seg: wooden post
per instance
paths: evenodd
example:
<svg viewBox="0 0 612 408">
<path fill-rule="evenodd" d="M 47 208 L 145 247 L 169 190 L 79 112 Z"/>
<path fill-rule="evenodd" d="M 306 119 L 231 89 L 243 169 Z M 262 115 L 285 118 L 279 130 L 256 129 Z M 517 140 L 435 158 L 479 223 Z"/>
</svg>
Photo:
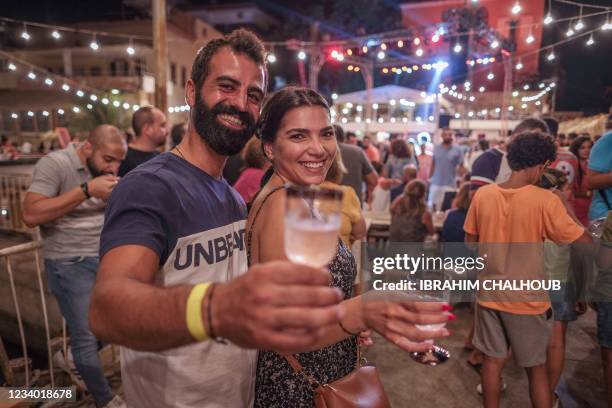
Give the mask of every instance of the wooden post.
<svg viewBox="0 0 612 408">
<path fill-rule="evenodd" d="M 168 64 L 166 34 L 166 0 L 153 0 L 153 43 L 155 58 L 155 98 L 154 100 L 155 106 L 165 113 L 167 112 L 167 68 Z"/>
</svg>

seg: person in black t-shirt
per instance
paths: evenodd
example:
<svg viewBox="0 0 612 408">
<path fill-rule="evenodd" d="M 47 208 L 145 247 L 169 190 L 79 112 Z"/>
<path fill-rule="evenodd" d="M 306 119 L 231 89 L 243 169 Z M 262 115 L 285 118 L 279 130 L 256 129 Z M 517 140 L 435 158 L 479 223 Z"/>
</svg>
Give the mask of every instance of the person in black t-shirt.
<svg viewBox="0 0 612 408">
<path fill-rule="evenodd" d="M 133 114 L 132 121 L 132 126 L 135 133 L 135 138 L 128 146 L 128 151 L 125 159 L 122 163 L 118 174 L 121 178 L 134 168 L 156 156 L 159 152 L 157 149 L 165 144 L 168 132 L 166 115 L 160 110 L 154 107 L 147 106 L 139 109 Z"/>
</svg>

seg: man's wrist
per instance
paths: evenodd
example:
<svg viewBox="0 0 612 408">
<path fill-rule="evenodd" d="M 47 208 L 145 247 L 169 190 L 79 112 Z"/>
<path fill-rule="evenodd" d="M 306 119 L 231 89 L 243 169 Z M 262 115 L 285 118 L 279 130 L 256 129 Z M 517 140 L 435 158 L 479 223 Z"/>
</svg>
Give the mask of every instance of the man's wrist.
<svg viewBox="0 0 612 408">
<path fill-rule="evenodd" d="M 87 199 L 91 198 L 91 193 L 90 195 L 89 189 L 88 182 L 85 182 L 80 185 L 81 190 L 84 194 L 85 195 L 85 199 Z"/>
</svg>

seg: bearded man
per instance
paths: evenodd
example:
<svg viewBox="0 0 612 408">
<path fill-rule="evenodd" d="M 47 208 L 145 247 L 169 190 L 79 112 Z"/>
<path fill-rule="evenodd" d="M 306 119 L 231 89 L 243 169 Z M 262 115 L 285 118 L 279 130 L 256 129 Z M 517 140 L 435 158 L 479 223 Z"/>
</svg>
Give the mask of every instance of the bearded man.
<svg viewBox="0 0 612 408">
<path fill-rule="evenodd" d="M 99 407 L 120 406 L 121 402 L 119 396 L 114 396 L 104 375 L 98 354 L 98 341 L 88 327 L 88 310 L 99 261 L 98 254 L 100 234 L 103 224 L 106 201 L 118 181 L 117 172 L 127 150 L 125 138 L 115 126 L 100 125 L 91 132 L 87 141 L 77 146 L 71 144 L 65 149 L 51 153 L 39 160 L 35 167 L 32 182 L 24 199 L 23 220 L 28 227 L 39 226 L 43 240 L 43 254 L 48 284 L 58 303 L 69 330 L 71 350 L 78 373 Z"/>
<path fill-rule="evenodd" d="M 254 348 L 294 352 L 309 349 L 322 337 L 324 326 L 338 323 L 340 294 L 329 286 L 329 274 L 324 271 L 283 261 L 247 267 L 246 207 L 241 197 L 221 176 L 227 157 L 239 152 L 254 133 L 265 93 L 267 78 L 263 45 L 255 35 L 245 30 L 237 30 L 225 37 L 212 40 L 197 53 L 186 88 L 186 100 L 191 109 L 187 134 L 175 149 L 157 156 L 130 172 L 119 184 L 110 198 L 100 245 L 101 263 L 90 309 L 91 328 L 101 339 L 122 345 L 122 378 L 125 397 L 130 407 L 252 407 L 257 354 Z"/>
</svg>

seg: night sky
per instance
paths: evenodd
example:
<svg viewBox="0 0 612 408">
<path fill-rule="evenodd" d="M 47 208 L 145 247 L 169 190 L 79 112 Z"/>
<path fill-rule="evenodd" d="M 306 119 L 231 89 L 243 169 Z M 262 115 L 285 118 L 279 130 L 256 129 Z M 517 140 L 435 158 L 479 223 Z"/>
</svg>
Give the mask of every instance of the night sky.
<svg viewBox="0 0 612 408">
<path fill-rule="evenodd" d="M 588 48 L 585 44 L 588 37 L 575 40 L 554 50 L 557 57 L 554 65 L 541 56 L 541 77 L 546 78 L 556 75 L 560 78 L 556 110 L 581 110 L 588 114 L 599 112 L 607 112 L 612 101 L 612 30 L 604 31 L 598 30 L 594 35 L 595 44 Z M 25 2 L 11 1 L 3 1 L 0 16 L 59 25 L 76 23 L 83 21 L 130 19 L 146 17 L 120 0 L 86 1 L 76 0 L 29 0 Z M 563 22 L 544 29 L 543 45 L 564 39 L 569 23 Z M 553 0 L 553 15 L 557 18 L 574 16 L 578 14 L 578 7 L 562 4 Z M 605 15 L 585 19 L 586 29 L 602 25 L 605 21 Z M 192 4 L 208 4 L 212 1 L 176 1 L 168 0 L 169 4 L 187 5 Z M 266 1 L 267 4 L 277 4 L 290 9 L 295 1 Z M 612 0 L 589 0 L 589 4 L 597 4 L 612 7 Z M 584 14 L 592 13 L 598 10 L 584 8 Z M 216 3 L 228 3 L 225 1 Z"/>
</svg>

